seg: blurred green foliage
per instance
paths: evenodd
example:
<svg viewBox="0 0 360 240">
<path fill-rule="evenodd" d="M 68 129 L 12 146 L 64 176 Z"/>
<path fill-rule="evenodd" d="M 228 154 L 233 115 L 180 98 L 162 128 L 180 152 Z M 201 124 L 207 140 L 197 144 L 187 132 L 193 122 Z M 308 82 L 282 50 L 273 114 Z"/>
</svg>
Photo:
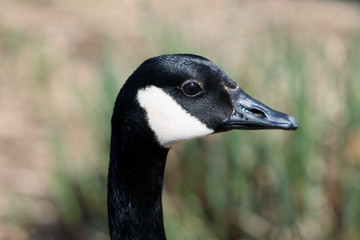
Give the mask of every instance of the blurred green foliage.
<svg viewBox="0 0 360 240">
<path fill-rule="evenodd" d="M 321 46 L 311 45 L 302 50 L 287 36 L 285 30 L 274 30 L 270 45 L 254 50 L 247 60 L 248 66 L 229 70 L 235 75 L 234 80 L 255 96 L 260 95 L 261 100 L 272 99 L 285 111 L 295 115 L 298 119 L 300 126 L 298 132 L 276 132 L 272 131 L 246 132 L 231 132 L 185 143 L 174 150 L 167 161 L 176 161 L 178 166 L 166 175 L 164 197 L 166 231 L 169 239 L 337 239 L 340 235 L 346 239 L 355 239 L 359 238 L 360 210 L 359 159 L 351 160 L 345 151 L 348 135 L 359 130 L 359 85 L 360 53 L 358 48 L 360 41 L 355 39 L 348 53 L 346 69 L 334 70 L 323 56 Z M 91 137 L 97 140 L 97 148 L 92 150 L 95 160 L 94 166 L 87 166 L 78 174 L 72 175 L 70 170 L 63 167 L 64 162 L 59 161 L 54 174 L 54 197 L 65 225 L 82 224 L 94 232 L 98 231 L 106 233 L 105 193 L 110 130 L 109 124 L 114 100 L 121 84 L 125 77 L 116 72 L 110 56 L 106 55 L 100 65 L 99 70 L 100 83 L 95 96 L 90 97 L 78 88 L 75 94 L 79 99 L 90 124 Z M 314 57 L 324 70 L 326 81 L 334 86 L 343 85 L 344 93 L 335 92 L 338 101 L 345 101 L 339 119 L 330 119 L 316 93 L 320 88 L 313 70 L 314 62 L 309 61 L 309 57 Z M 54 131 L 54 151 L 61 155 L 68 153 L 63 146 L 66 139 L 61 133 Z M 186 47 L 169 46 L 170 51 L 160 49 L 161 53 L 186 51 Z M 70 156 L 59 156 L 59 160 L 72 161 Z M 258 78 L 254 80 L 251 73 L 255 70 Z"/>
<path fill-rule="evenodd" d="M 289 35 L 289 30 L 279 27 L 272 28 L 270 35 L 249 51 L 245 65 L 232 64 L 227 58 L 227 52 L 222 53 L 210 46 L 190 41 L 184 29 L 174 29 L 144 9 L 145 19 L 153 19 L 141 31 L 148 31 L 147 54 L 153 54 L 193 52 L 208 57 L 223 68 L 246 92 L 272 107 L 296 116 L 299 122 L 299 129 L 295 132 L 267 131 L 234 131 L 187 142 L 171 150 L 166 171 L 163 196 L 166 233 L 169 239 L 325 239 L 344 239 L 355 240 L 360 238 L 360 160 L 352 146 L 359 146 L 360 122 L 360 38 L 354 38 L 346 53 L 345 62 L 340 68 L 324 56 L 325 47 L 314 41 L 297 42 Z M 101 50 L 101 56 L 96 65 L 97 79 L 89 89 L 74 81 L 61 90 L 66 93 L 66 104 L 72 105 L 78 115 L 65 120 L 48 99 L 47 90 L 51 88 L 49 77 L 53 74 L 55 66 L 31 39 L 26 39 L 18 33 L 7 32 L 4 42 L 7 56 L 15 56 L 23 44 L 33 44 L 40 54 L 33 64 L 35 85 L 39 95 L 33 104 L 41 117 L 48 134 L 48 146 L 56 160 L 51 170 L 51 197 L 59 217 L 57 239 L 107 239 L 106 187 L 112 107 L 119 89 L 133 69 L 123 69 L 118 63 L 127 60 L 121 60 L 105 47 Z M 26 228 L 41 232 L 42 226 L 28 221 L 18 220 Z M 39 233 L 33 239 L 48 239 Z M 78 131 L 87 133 L 82 137 L 77 137 Z M 13 213 L 18 216 L 18 210 Z"/>
</svg>

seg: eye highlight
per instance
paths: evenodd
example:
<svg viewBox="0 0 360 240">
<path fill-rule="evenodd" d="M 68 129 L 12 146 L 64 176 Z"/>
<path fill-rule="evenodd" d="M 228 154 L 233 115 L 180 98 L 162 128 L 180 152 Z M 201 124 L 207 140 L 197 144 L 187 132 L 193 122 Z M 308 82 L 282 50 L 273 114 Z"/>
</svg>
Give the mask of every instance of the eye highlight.
<svg viewBox="0 0 360 240">
<path fill-rule="evenodd" d="M 182 85 L 182 90 L 185 95 L 190 96 L 195 96 L 199 94 L 202 90 L 202 89 L 198 83 L 191 81 L 192 82 L 187 82 Z"/>
</svg>

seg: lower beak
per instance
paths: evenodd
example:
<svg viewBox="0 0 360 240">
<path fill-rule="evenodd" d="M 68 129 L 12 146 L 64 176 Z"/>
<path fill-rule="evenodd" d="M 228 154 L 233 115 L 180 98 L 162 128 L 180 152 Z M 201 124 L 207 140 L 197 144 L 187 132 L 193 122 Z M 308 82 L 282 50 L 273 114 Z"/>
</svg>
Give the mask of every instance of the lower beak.
<svg viewBox="0 0 360 240">
<path fill-rule="evenodd" d="M 229 91 L 234 107 L 234 111 L 232 115 L 228 118 L 223 121 L 223 126 L 225 131 L 233 129 L 247 129 L 251 130 L 262 129 L 272 129 L 295 130 L 298 128 L 298 123 L 295 117 L 286 114 L 272 109 L 248 95 L 239 87 L 233 90 L 231 88 Z"/>
</svg>

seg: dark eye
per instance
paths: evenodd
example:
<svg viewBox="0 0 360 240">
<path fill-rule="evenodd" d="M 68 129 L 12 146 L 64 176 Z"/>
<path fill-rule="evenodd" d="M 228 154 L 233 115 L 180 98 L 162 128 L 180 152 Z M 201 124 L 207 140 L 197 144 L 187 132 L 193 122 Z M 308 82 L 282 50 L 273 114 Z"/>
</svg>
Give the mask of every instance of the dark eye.
<svg viewBox="0 0 360 240">
<path fill-rule="evenodd" d="M 182 86 L 182 90 L 184 93 L 185 94 L 189 96 L 194 96 L 201 92 L 202 88 L 195 82 L 189 82 L 187 83 Z"/>
</svg>

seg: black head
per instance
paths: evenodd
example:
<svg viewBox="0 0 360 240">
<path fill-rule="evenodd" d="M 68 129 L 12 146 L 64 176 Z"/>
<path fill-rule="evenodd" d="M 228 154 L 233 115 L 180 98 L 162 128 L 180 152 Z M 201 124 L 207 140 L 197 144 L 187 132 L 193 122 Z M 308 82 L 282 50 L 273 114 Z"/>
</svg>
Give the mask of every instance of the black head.
<svg viewBox="0 0 360 240">
<path fill-rule="evenodd" d="M 113 121 L 113 126 L 117 124 L 118 116 L 127 120 L 125 124 L 131 124 L 135 122 L 140 129 L 141 121 L 146 122 L 146 126 L 150 128 L 161 146 L 169 148 L 179 142 L 200 137 L 208 134 L 236 129 L 276 129 L 295 130 L 298 125 L 294 117 L 275 111 L 249 96 L 216 65 L 212 62 L 200 56 L 186 54 L 164 55 L 146 60 L 129 78 L 121 90 L 115 105 Z"/>
</svg>

